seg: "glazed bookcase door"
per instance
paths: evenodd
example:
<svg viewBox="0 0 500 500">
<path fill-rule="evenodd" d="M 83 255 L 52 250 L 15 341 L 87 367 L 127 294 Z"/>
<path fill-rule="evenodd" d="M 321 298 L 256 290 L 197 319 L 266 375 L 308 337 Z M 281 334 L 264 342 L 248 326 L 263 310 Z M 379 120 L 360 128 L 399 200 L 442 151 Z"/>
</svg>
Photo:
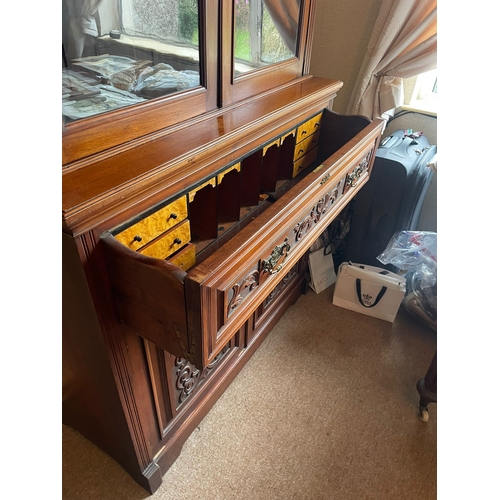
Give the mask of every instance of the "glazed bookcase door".
<svg viewBox="0 0 500 500">
<path fill-rule="evenodd" d="M 315 2 L 311 0 L 289 0 L 278 2 L 274 0 L 222 0 L 222 19 L 223 29 L 222 33 L 221 104 L 225 106 L 282 85 L 308 73 L 310 54 L 306 46 L 307 37 L 312 35 Z M 280 4 L 280 10 L 287 9 L 293 27 L 285 26 L 283 20 L 273 16 L 273 4 Z M 279 47 L 275 49 L 267 48 L 265 44 L 266 24 L 271 24 L 273 31 L 272 36 L 278 38 Z M 287 27 L 290 34 L 286 35 Z"/>
<path fill-rule="evenodd" d="M 70 163 L 196 117 L 215 109 L 217 105 L 218 0 L 156 0 L 150 3 L 143 0 L 63 0 L 63 54 L 62 58 L 63 166 Z"/>
</svg>

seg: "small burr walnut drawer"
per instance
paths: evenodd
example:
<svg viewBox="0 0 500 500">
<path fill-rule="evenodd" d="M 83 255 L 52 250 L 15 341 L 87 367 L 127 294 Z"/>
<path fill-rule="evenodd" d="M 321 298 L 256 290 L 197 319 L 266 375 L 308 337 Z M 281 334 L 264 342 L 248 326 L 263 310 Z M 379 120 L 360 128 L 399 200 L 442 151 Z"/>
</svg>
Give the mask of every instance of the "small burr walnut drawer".
<svg viewBox="0 0 500 500">
<path fill-rule="evenodd" d="M 139 252 L 145 255 L 161 259 L 165 259 L 180 249 L 185 245 L 190 242 L 191 238 L 190 227 L 189 220 L 186 219 L 166 232 L 146 246 L 140 249 Z"/>
<path fill-rule="evenodd" d="M 322 113 L 320 113 L 315 116 L 304 123 L 297 128 L 296 144 L 302 141 L 307 137 L 313 134 L 321 128 Z"/>
<path fill-rule="evenodd" d="M 302 141 L 295 146 L 294 155 L 294 162 L 303 156 L 309 151 L 318 146 L 320 133 L 320 129 L 318 131 L 307 137 Z"/>
<path fill-rule="evenodd" d="M 115 302 L 115 309 L 119 321 L 139 335 L 174 355 L 186 359 L 201 369 L 208 367 L 255 312 L 259 306 L 289 273 L 316 240 L 368 179 L 383 128 L 383 120 L 370 121 L 362 117 L 351 119 L 352 131 L 349 135 L 343 117 L 326 110 L 321 119 L 320 143 L 313 151 L 319 155 L 306 175 L 292 183 L 291 187 L 271 202 L 248 223 L 240 227 L 207 255 L 196 255 L 196 262 L 187 260 L 187 254 L 193 255 L 189 245 L 179 252 L 164 255 L 172 250 L 172 242 L 179 238 L 179 249 L 189 241 L 189 218 L 138 252 L 120 242 L 112 230 L 101 234 L 101 242 Z M 318 121 L 316 116 L 305 128 L 313 133 Z M 188 230 L 182 236 L 177 231 L 181 228 Z"/>
<path fill-rule="evenodd" d="M 316 147 L 308 152 L 298 160 L 294 162 L 293 167 L 293 177 L 296 177 L 301 171 L 306 169 L 309 166 L 316 160 L 318 152 L 318 148 Z"/>
<path fill-rule="evenodd" d="M 187 206 L 186 197 L 184 196 L 154 212 L 150 215 L 120 232 L 114 237 L 121 243 L 134 250 L 138 250 L 146 245 L 167 230 L 187 218 Z"/>
<path fill-rule="evenodd" d="M 189 243 L 167 259 L 169 263 L 173 264 L 177 266 L 186 271 L 195 265 L 196 261 L 196 252 L 194 244 Z"/>
</svg>

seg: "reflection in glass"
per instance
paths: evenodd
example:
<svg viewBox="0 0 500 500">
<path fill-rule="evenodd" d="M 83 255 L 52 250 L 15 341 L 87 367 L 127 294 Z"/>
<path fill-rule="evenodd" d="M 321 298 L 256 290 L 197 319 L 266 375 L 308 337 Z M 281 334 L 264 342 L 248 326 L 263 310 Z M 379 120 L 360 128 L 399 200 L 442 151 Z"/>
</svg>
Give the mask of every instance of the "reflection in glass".
<svg viewBox="0 0 500 500">
<path fill-rule="evenodd" d="M 295 57 L 297 48 L 297 31 L 301 0 L 234 0 L 235 15 L 234 46 L 234 71 L 236 75 Z"/>
<path fill-rule="evenodd" d="M 200 85 L 199 34 L 199 0 L 62 0 L 63 24 L 62 98 L 63 120 L 67 122 L 109 111 L 195 87 Z"/>
</svg>

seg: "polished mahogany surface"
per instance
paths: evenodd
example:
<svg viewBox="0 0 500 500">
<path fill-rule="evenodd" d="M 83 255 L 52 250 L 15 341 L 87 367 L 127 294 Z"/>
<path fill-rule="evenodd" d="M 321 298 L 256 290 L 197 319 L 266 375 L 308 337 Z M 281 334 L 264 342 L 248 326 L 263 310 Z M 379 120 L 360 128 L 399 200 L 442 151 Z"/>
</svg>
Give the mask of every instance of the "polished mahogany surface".
<svg viewBox="0 0 500 500">
<path fill-rule="evenodd" d="M 63 294 L 63 420 L 111 455 L 144 488 L 153 493 L 181 450 L 184 442 L 305 287 L 308 248 L 368 179 L 384 123 L 334 114 L 330 107 L 343 82 L 308 75 L 315 6 L 315 0 L 250 0 L 248 10 L 239 10 L 237 23 L 232 15 L 238 1 L 190 0 L 152 3 L 158 22 L 145 19 L 144 2 L 135 0 L 136 18 L 128 17 L 131 0 L 63 0 L 63 114 L 62 216 Z M 256 22 L 270 22 L 282 39 L 280 52 L 256 50 L 267 35 L 248 37 Z M 130 98 L 130 104 L 109 109 L 104 104 L 117 91 L 121 99 Z M 288 29 L 283 23 L 284 12 L 293 13 Z M 173 77 L 187 86 L 173 85 Z"/>
</svg>

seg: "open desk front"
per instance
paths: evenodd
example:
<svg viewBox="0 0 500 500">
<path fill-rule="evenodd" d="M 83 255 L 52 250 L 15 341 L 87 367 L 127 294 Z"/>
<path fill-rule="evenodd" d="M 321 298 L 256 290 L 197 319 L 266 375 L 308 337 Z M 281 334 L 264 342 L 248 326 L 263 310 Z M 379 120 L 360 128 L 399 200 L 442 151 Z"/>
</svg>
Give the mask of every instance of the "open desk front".
<svg viewBox="0 0 500 500">
<path fill-rule="evenodd" d="M 280 281 L 294 266 L 369 176 L 382 124 L 365 122 L 365 127 L 357 134 L 343 126 L 343 117 L 326 109 L 317 115 L 214 174 L 212 178 L 188 189 L 186 193 L 163 202 L 119 227 L 103 233 L 101 237 L 119 321 L 159 347 L 194 364 L 201 370 L 211 363 Z M 335 130 L 343 129 L 350 139 L 336 150 Z M 245 193 L 243 188 L 251 187 L 251 181 L 246 182 L 245 175 L 256 180 L 254 193 Z M 263 180 L 272 186 L 271 192 L 262 188 Z M 275 171 L 271 183 L 269 171 L 273 166 Z M 275 161 L 269 165 L 266 161 L 271 155 Z M 364 124 L 361 117 L 356 125 Z M 247 167 L 254 170 L 246 174 Z M 295 167 L 299 160 L 300 170 Z"/>
<path fill-rule="evenodd" d="M 63 0 L 62 143 L 63 371 L 63 420 L 113 457 L 143 487 L 153 493 L 192 432 L 287 310 L 306 289 L 307 250 L 369 178 L 384 122 L 356 116 L 343 116 L 330 111 L 343 82 L 308 75 L 316 1 L 273 2 L 266 0 L 243 2 L 209 0 L 128 2 L 104 0 L 83 13 L 77 0 Z M 278 46 L 266 46 L 266 33 L 273 33 Z M 292 20 L 289 31 L 283 24 L 283 19 Z"/>
</svg>

